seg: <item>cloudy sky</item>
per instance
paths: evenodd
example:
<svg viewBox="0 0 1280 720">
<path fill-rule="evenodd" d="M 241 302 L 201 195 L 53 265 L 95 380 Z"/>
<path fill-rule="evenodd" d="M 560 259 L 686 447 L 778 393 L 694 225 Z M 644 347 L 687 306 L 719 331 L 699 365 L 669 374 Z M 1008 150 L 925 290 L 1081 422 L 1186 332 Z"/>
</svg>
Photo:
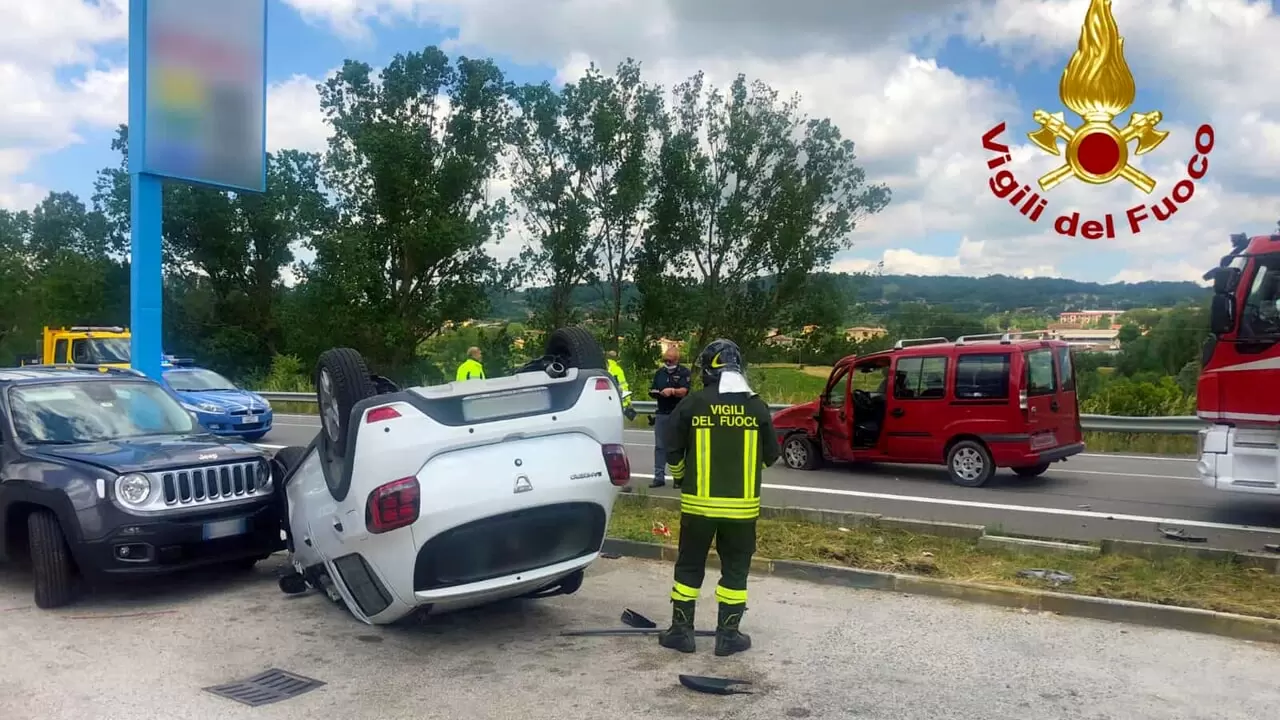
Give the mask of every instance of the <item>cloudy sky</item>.
<svg viewBox="0 0 1280 720">
<path fill-rule="evenodd" d="M 1060 162 L 1029 143 L 1033 110 L 1062 111 L 1057 81 L 1076 44 L 1089 0 L 388 0 L 268 0 L 268 147 L 322 150 L 326 135 L 313 86 L 347 57 L 381 65 L 394 54 L 436 44 L 450 52 L 493 56 L 517 82 L 575 78 L 590 61 L 610 67 L 629 55 L 642 61 L 649 79 L 670 85 L 701 68 L 714 82 L 727 83 L 738 71 L 802 95 L 807 113 L 832 118 L 853 141 L 872 178 L 890 185 L 895 197 L 889 209 L 857 229 L 854 248 L 837 259 L 838 269 L 863 269 L 882 261 L 887 273 L 977 275 L 1000 273 L 1114 281 L 1197 279 L 1227 249 L 1230 232 L 1269 232 L 1280 218 L 1280 70 L 1270 55 L 1280 44 L 1280 12 L 1270 0 L 1114 0 L 1113 9 L 1139 93 L 1129 112 L 1162 111 L 1169 136 L 1158 149 L 1133 161 L 1158 184 L 1149 197 L 1121 180 L 1099 188 L 1070 180 L 1047 193 L 1049 207 L 1035 224 L 991 194 L 983 133 L 1004 120 L 1013 176 L 1028 184 Z M 7 104 L 0 116 L 0 207 L 29 208 L 50 190 L 71 190 L 88 198 L 95 169 L 116 162 L 108 146 L 113 126 L 126 120 L 126 0 L 0 0 L 0 92 Z M 1142 202 L 1157 203 L 1187 174 L 1196 127 L 1210 123 L 1216 136 L 1206 176 L 1196 182 L 1194 195 L 1166 222 L 1147 221 L 1138 235 L 1128 233 L 1123 211 Z M 1085 219 L 1115 215 L 1116 239 L 1062 238 L 1051 228 L 1055 216 L 1075 210 Z"/>
</svg>

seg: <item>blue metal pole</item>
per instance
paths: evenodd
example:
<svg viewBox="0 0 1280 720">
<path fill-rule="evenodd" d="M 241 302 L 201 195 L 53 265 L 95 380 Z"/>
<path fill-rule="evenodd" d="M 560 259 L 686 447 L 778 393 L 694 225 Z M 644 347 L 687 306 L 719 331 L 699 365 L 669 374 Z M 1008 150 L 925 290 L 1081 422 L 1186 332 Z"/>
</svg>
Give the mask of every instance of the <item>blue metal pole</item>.
<svg viewBox="0 0 1280 720">
<path fill-rule="evenodd" d="M 131 367 L 153 378 L 160 379 L 162 357 L 161 333 L 162 329 L 162 178 L 143 172 L 146 128 L 147 56 L 146 32 L 147 28 L 147 0 L 130 0 L 128 51 L 129 75 L 129 156 L 131 187 L 131 288 L 130 299 Z"/>
</svg>

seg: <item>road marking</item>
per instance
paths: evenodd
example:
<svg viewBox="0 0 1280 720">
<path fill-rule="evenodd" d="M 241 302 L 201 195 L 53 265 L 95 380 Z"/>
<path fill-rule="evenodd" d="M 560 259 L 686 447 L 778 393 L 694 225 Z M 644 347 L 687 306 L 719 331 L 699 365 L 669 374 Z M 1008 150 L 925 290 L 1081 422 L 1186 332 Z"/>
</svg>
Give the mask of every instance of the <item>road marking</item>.
<svg viewBox="0 0 1280 720">
<path fill-rule="evenodd" d="M 792 492 L 822 494 L 883 500 L 1020 512 L 1067 516 L 1154 524 L 1261 533 L 1275 535 L 1280 533 L 1280 528 L 1270 528 L 1195 520 L 1108 513 L 1090 511 L 1029 506 L 903 495 L 764 483 L 762 488 Z M 653 479 L 653 474 L 632 473 L 632 478 Z"/>
<path fill-rule="evenodd" d="M 1191 480 L 1198 480 L 1198 477 L 1186 476 L 1176 476 L 1122 472 L 1083 470 L 1078 470 L 1067 468 L 1054 468 L 1053 473 L 1103 475 L 1158 479 Z"/>
</svg>

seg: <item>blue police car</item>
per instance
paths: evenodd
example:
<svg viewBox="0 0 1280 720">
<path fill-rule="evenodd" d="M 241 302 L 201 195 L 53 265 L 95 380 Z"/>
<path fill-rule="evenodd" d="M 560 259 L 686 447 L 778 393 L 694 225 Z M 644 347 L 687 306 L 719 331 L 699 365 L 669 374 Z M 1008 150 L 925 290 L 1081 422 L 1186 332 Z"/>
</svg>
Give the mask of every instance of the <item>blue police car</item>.
<svg viewBox="0 0 1280 720">
<path fill-rule="evenodd" d="M 250 442 L 255 442 L 263 438 L 271 429 L 273 414 L 269 402 L 256 394 L 236 387 L 230 380 L 211 370 L 197 367 L 172 365 L 163 369 L 163 380 L 189 410 L 195 413 L 200 424 L 212 433 L 222 436 L 239 436 Z"/>
</svg>

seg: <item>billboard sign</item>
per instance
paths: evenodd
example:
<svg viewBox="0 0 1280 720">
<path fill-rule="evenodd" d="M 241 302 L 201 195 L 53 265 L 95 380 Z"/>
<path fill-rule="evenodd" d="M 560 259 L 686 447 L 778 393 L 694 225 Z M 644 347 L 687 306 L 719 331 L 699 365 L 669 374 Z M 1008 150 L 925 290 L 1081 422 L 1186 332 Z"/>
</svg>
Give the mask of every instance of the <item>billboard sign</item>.
<svg viewBox="0 0 1280 720">
<path fill-rule="evenodd" d="M 141 132 L 141 153 L 136 170 L 143 173 L 234 190 L 262 192 L 265 188 L 266 0 L 219 0 L 215 2 L 184 0 L 146 0 L 144 77 L 130 80 L 141 81 L 145 95 Z"/>
</svg>

